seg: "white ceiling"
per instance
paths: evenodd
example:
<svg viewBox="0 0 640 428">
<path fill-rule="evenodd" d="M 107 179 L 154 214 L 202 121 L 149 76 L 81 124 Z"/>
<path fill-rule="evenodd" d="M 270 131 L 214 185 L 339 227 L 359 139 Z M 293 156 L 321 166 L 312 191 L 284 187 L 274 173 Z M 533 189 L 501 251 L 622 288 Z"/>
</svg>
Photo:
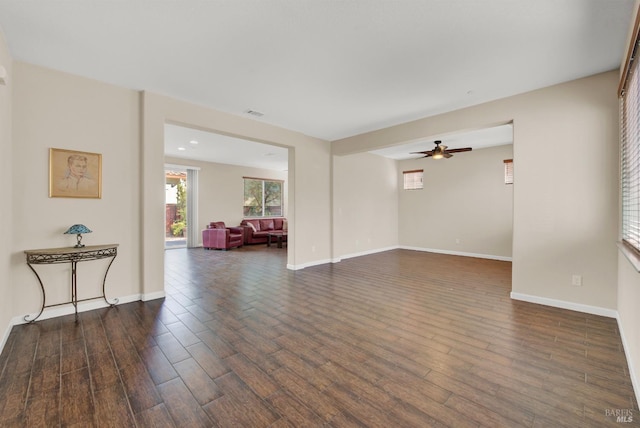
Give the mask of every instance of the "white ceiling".
<svg viewBox="0 0 640 428">
<path fill-rule="evenodd" d="M 171 124 L 165 124 L 165 154 L 172 157 L 197 160 L 217 163 L 237 165 L 281 171 L 288 171 L 288 152 L 286 148 L 250 141 Z M 395 160 L 403 160 L 423 157 L 423 155 L 411 153 L 433 149 L 435 140 L 441 140 L 448 149 L 471 147 L 475 150 L 495 146 L 513 144 L 513 128 L 510 124 L 441 136 L 434 136 L 412 142 L 369 152 Z"/>
<path fill-rule="evenodd" d="M 0 0 L 0 24 L 14 59 L 40 65 L 138 90 L 147 90 L 246 117 L 248 108 L 265 113 L 258 120 L 330 141 L 618 68 L 623 54 L 633 8 L 634 0 L 367 0 L 331 1 L 319 0 L 138 0 L 116 1 L 94 0 Z"/>
<path fill-rule="evenodd" d="M 458 133 L 452 135 L 434 136 L 431 138 L 405 144 L 372 151 L 369 152 L 396 160 L 401 160 L 424 157 L 424 154 L 412 154 L 412 152 L 418 152 L 428 150 L 432 150 L 435 146 L 434 141 L 439 140 L 449 149 L 455 149 L 469 147 L 475 150 L 502 145 L 513 144 L 513 127 L 511 123 L 503 125 Z"/>
<path fill-rule="evenodd" d="M 165 124 L 165 155 L 185 159 L 196 159 L 202 161 L 244 166 L 281 171 L 288 171 L 288 149 L 281 147 L 259 143 L 176 125 Z"/>
</svg>

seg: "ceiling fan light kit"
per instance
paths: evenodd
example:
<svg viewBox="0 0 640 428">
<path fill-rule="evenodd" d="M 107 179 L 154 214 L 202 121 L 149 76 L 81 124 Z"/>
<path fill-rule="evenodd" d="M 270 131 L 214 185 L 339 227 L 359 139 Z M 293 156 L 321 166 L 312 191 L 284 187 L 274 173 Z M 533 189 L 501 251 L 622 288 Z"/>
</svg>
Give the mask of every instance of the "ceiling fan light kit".
<svg viewBox="0 0 640 428">
<path fill-rule="evenodd" d="M 418 152 L 412 152 L 412 154 L 422 154 L 426 157 L 431 157 L 434 159 L 450 158 L 453 156 L 452 153 L 458 153 L 462 152 L 471 151 L 472 149 L 471 147 L 455 149 L 447 150 L 447 146 L 441 145 L 443 141 L 437 140 L 434 142 L 436 146 L 433 150 L 422 151 Z"/>
</svg>

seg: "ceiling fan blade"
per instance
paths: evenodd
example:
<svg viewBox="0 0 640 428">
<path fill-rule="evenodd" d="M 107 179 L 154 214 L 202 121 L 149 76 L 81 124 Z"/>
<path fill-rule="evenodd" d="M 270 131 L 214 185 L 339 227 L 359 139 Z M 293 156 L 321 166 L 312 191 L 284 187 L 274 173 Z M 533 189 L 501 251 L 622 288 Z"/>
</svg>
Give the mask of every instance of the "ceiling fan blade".
<svg viewBox="0 0 640 428">
<path fill-rule="evenodd" d="M 452 157 L 452 153 L 456 153 L 470 151 L 473 149 L 471 147 L 455 149 L 447 150 L 447 146 L 442 144 L 442 141 L 438 140 L 434 142 L 436 146 L 433 150 L 421 151 L 415 152 L 411 152 L 411 154 L 418 154 L 425 155 L 422 157 L 432 157 L 435 159 L 444 158 L 448 158 Z"/>
<path fill-rule="evenodd" d="M 466 147 L 468 148 L 463 148 L 447 150 L 448 153 L 457 153 L 469 151 L 472 151 L 472 148 L 470 147 Z"/>
</svg>

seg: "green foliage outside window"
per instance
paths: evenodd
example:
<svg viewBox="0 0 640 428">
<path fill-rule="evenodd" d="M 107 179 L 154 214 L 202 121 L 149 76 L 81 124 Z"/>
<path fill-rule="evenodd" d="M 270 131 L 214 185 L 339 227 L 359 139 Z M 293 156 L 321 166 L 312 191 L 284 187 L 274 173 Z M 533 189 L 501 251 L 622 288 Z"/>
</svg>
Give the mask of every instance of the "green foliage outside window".
<svg viewBox="0 0 640 428">
<path fill-rule="evenodd" d="M 186 225 L 186 187 L 185 183 L 182 178 L 176 185 L 177 203 L 176 220 L 172 223 L 171 228 L 173 236 L 183 236 Z"/>
<path fill-rule="evenodd" d="M 260 217 L 279 216 L 283 215 L 282 202 L 282 198 L 283 182 L 268 180 L 244 178 L 244 202 L 243 213 L 244 217 Z"/>
</svg>

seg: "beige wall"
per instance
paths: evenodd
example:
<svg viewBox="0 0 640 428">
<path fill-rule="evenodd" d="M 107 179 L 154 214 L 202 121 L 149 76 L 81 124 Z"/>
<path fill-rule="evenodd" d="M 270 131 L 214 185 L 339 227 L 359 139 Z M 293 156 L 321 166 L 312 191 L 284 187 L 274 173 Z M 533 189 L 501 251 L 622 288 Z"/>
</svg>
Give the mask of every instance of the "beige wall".
<svg viewBox="0 0 640 428">
<path fill-rule="evenodd" d="M 163 269 L 164 193 L 164 123 L 172 123 L 289 148 L 288 195 L 289 243 L 288 252 L 288 266 L 294 269 L 328 261 L 331 257 L 330 143 L 267 124 L 161 96 L 156 94 L 145 92 L 143 96 L 142 154 L 143 188 L 142 206 L 144 222 L 142 226 L 143 240 L 143 294 L 151 298 L 162 294 L 163 282 Z"/>
<path fill-rule="evenodd" d="M 25 263 L 23 250 L 73 245 L 75 237 L 62 234 L 72 224 L 83 223 L 94 232 L 85 236 L 83 241 L 86 245 L 119 243 L 118 256 L 112 266 L 107 281 L 109 295 L 122 297 L 139 295 L 140 291 L 140 248 L 139 229 L 141 220 L 139 202 L 140 196 L 139 97 L 137 92 L 15 61 L 13 80 L 13 173 L 12 222 L 13 236 L 10 242 L 11 254 L 12 285 L 15 291 L 12 308 L 12 317 L 36 311 L 41 301 L 37 280 Z M 48 198 L 48 155 L 51 147 L 102 153 L 102 199 Z M 69 299 L 69 265 L 39 266 L 47 291 L 48 303 Z M 103 260 L 79 264 L 79 298 L 100 295 L 101 286 L 100 275 L 105 267 Z"/>
<path fill-rule="evenodd" d="M 351 154 L 433 136 L 513 122 L 515 171 L 513 226 L 513 292 L 516 297 L 536 299 L 559 305 L 566 303 L 582 309 L 612 314 L 616 306 L 617 253 L 616 249 L 618 208 L 618 109 L 616 93 L 618 73 L 613 71 L 547 88 L 333 142 L 332 149 L 335 155 Z M 572 274 L 583 275 L 583 287 L 571 286 Z"/>
<path fill-rule="evenodd" d="M 13 129 L 2 127 L 2 161 L 11 164 L 1 172 L 7 176 L 5 182 L 14 184 L 4 188 L 11 208 L 4 226 L 11 230 L 13 236 L 7 248 L 6 267 L 0 274 L 12 281 L 2 281 L 2 287 L 11 282 L 11 288 L 0 288 L 2 302 L 11 312 L 2 311 L 1 320 L 21 317 L 39 310 L 40 294 L 36 279 L 24 262 L 23 250 L 71 245 L 73 238 L 62 233 L 73 223 L 84 223 L 94 231 L 85 237 L 85 244 L 120 243 L 118 256 L 109 273 L 107 292 L 112 297 L 152 299 L 163 295 L 164 168 L 163 131 L 165 122 L 174 122 L 288 147 L 290 160 L 288 187 L 288 216 L 290 221 L 289 267 L 298 268 L 331 260 L 330 144 L 298 133 L 159 96 L 130 90 L 24 63 L 15 63 L 11 79 L 13 96 L 6 96 L 6 88 L 0 88 L 2 107 L 0 118 L 13 123 Z M 48 198 L 48 150 L 52 147 L 100 153 L 103 157 L 102 199 Z M 69 274 L 68 265 L 40 266 L 47 290 L 48 303 L 65 300 L 68 294 Z M 99 294 L 100 277 L 106 264 L 98 261 L 84 264 L 80 267 L 81 298 Z M 1 59 L 8 55 L 2 44 Z M 207 192 L 206 183 L 200 192 Z"/>
<path fill-rule="evenodd" d="M 109 292 L 119 296 L 141 295 L 151 298 L 162 295 L 163 273 L 164 176 L 163 129 L 166 121 L 288 147 L 290 155 L 288 216 L 292 222 L 288 264 L 294 268 L 327 261 L 340 256 L 398 244 L 391 234 L 373 238 L 368 226 L 355 228 L 341 217 L 368 218 L 374 188 L 349 193 L 338 186 L 347 181 L 350 166 L 364 169 L 377 164 L 391 181 L 400 174 L 389 163 L 357 153 L 427 137 L 514 122 L 516 173 L 513 198 L 513 292 L 560 302 L 611 309 L 618 307 L 633 366 L 640 364 L 637 306 L 640 277 L 616 251 L 618 209 L 616 72 L 607 73 L 331 143 L 290 131 L 153 94 L 133 91 L 22 63 L 12 63 L 5 40 L 0 34 L 0 63 L 9 72 L 8 86 L 0 86 L 0 171 L 4 184 L 0 193 L 10 208 L 0 211 L 0 227 L 10 239 L 0 250 L 0 329 L 7 332 L 10 319 L 38 309 L 40 298 L 36 280 L 24 262 L 24 249 L 70 245 L 70 237 L 61 234 L 70 225 L 80 221 L 95 230 L 84 239 L 89 243 L 119 242 L 119 255 L 108 277 Z M 48 152 L 50 146 L 103 153 L 103 199 L 91 200 L 47 198 Z M 68 287 L 69 269 L 54 268 L 44 276 L 54 296 L 62 296 Z M 101 267 L 81 265 L 81 281 L 90 293 Z M 584 287 L 571 287 L 571 274 L 583 274 Z M 391 208 L 383 218 L 391 224 L 398 219 Z M 384 197 L 392 208 L 395 194 L 389 188 Z M 361 250 L 354 242 L 370 244 Z M 333 229 L 332 212 L 337 220 Z"/>
<path fill-rule="evenodd" d="M 6 69 L 8 76 L 6 86 L 0 85 L 0 180 L 3 184 L 0 188 L 0 200 L 4 201 L 0 210 L 0 235 L 6 238 L 3 245 L 0 245 L 0 351 L 1 351 L 10 330 L 9 324 L 12 316 L 13 287 L 10 264 L 12 248 L 10 244 L 13 231 L 13 217 L 11 207 L 12 195 L 12 142 L 11 138 L 12 132 L 12 90 L 13 82 L 12 61 L 3 34 L 0 30 L 0 65 Z"/>
<path fill-rule="evenodd" d="M 336 233 L 336 243 L 332 243 L 332 202 L 330 195 L 331 172 L 329 143 L 258 122 L 147 93 L 142 95 L 142 154 L 138 148 L 139 97 L 136 92 L 18 62 L 16 66 L 13 104 L 14 172 L 29 170 L 30 180 L 14 179 L 13 215 L 19 217 L 13 230 L 22 230 L 28 225 L 31 234 L 17 234 L 12 244 L 11 270 L 15 281 L 28 287 L 15 298 L 17 314 L 32 309 L 37 296 L 33 275 L 27 270 L 21 252 L 25 249 L 69 244 L 62 232 L 69 225 L 79 221 L 95 229 L 86 242 L 118 241 L 122 245 L 120 256 L 109 277 L 119 284 L 118 296 L 138 291 L 150 298 L 162 292 L 163 228 L 164 223 L 163 132 L 165 122 L 179 123 L 290 148 L 289 213 L 292 226 L 292 239 L 288 262 L 291 267 L 301 267 L 346 255 L 397 244 L 393 238 L 384 237 L 384 244 L 368 246 L 375 238 L 367 231 L 357 232 L 355 237 Z M 514 153 L 518 161 L 514 199 L 514 293 L 615 309 L 617 257 L 611 242 L 615 241 L 617 210 L 617 104 L 615 94 L 616 74 L 612 72 L 383 130 L 332 144 L 337 156 L 438 134 L 514 121 L 515 142 Z M 48 147 L 59 147 L 103 153 L 105 170 L 103 200 L 50 199 L 46 193 Z M 571 274 L 584 275 L 584 287 L 571 287 Z M 139 285 L 138 257 L 142 256 L 142 289 Z M 342 181 L 338 159 L 334 186 Z M 335 202 L 350 199 L 344 194 L 335 198 Z M 142 185 L 136 167 L 142 165 Z M 143 234 L 139 243 L 139 228 Z"/>
<path fill-rule="evenodd" d="M 633 383 L 637 398 L 640 397 L 640 273 L 621 251 L 618 255 L 617 309 L 618 313 L 618 321 L 631 374 L 631 378 Z M 634 7 L 634 13 L 631 22 L 635 22 L 638 13 L 640 9 L 640 1 L 636 0 Z M 630 27 L 628 39 L 630 41 L 635 39 L 635 35 L 632 31 L 634 26 Z M 622 236 L 621 223 L 621 215 L 619 229 Z M 621 78 L 624 67 L 621 67 Z M 634 43 L 629 43 L 631 49 Z"/>
<path fill-rule="evenodd" d="M 395 161 L 373 154 L 364 153 L 360 154 L 334 157 L 333 170 L 334 259 L 361 255 L 371 252 L 397 247 L 398 243 L 398 196 L 397 167 Z"/>
<path fill-rule="evenodd" d="M 419 249 L 429 249 L 446 252 L 482 256 L 501 259 L 510 259 L 512 255 L 513 215 L 513 186 L 504 184 L 504 160 L 513 158 L 513 145 L 506 145 L 453 155 L 450 159 L 440 161 L 422 158 L 399 162 L 398 178 L 402 189 L 402 171 L 424 169 L 424 190 L 400 190 L 399 205 L 399 239 L 401 246 Z"/>
<path fill-rule="evenodd" d="M 205 229 L 208 224 L 213 221 L 224 221 L 227 226 L 238 226 L 243 218 L 243 198 L 244 186 L 243 177 L 252 177 L 285 181 L 283 191 L 285 195 L 284 201 L 286 215 L 287 172 L 277 171 L 223 164 L 188 160 L 178 158 L 166 157 L 166 164 L 189 166 L 200 168 L 198 174 L 198 230 Z M 202 235 L 199 233 L 199 245 L 202 245 Z"/>
</svg>

